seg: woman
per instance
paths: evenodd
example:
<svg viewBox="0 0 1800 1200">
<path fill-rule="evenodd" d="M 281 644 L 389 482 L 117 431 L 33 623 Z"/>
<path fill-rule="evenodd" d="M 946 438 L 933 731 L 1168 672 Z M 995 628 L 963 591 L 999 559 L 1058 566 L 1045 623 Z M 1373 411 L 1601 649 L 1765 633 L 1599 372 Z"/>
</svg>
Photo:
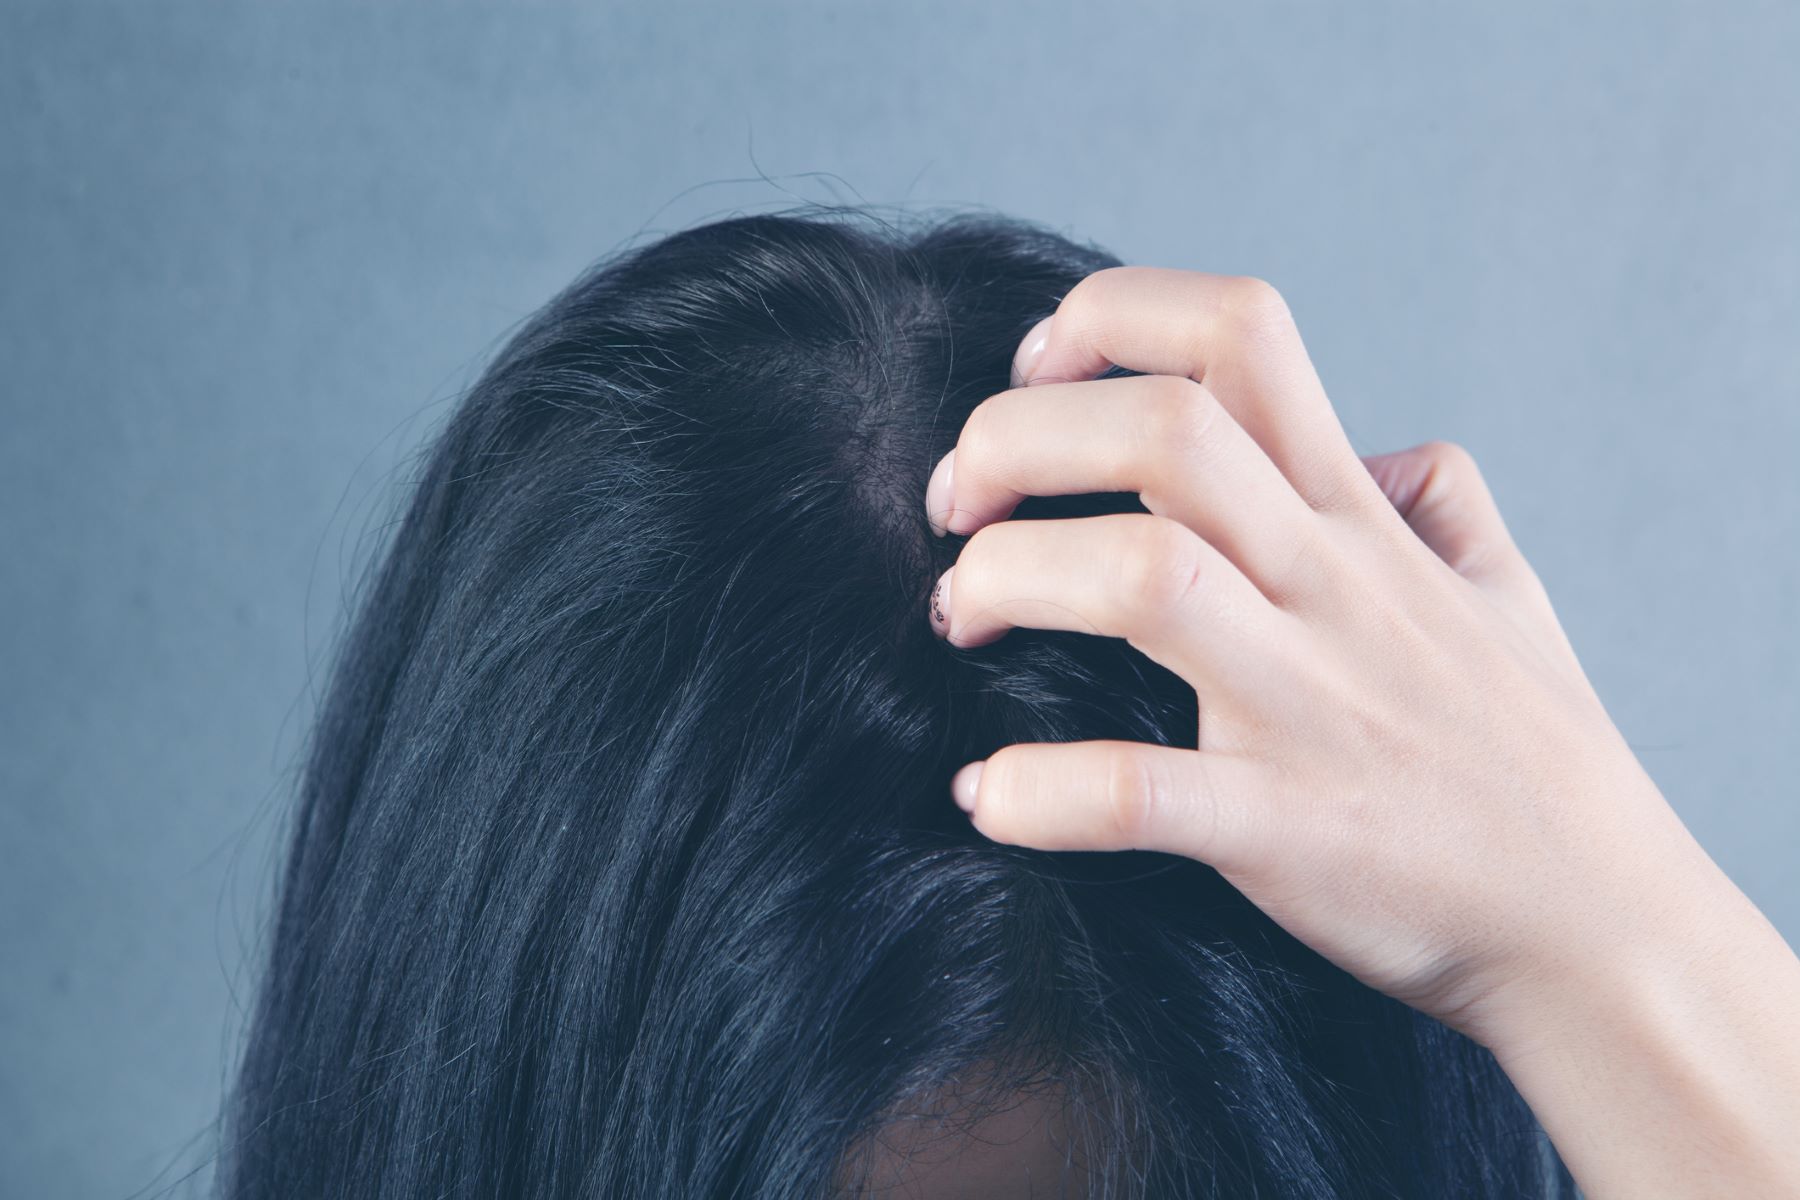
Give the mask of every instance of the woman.
<svg viewBox="0 0 1800 1200">
<path fill-rule="evenodd" d="M 223 1149 L 225 1196 L 1525 1196 L 1603 1196 L 1800 1194 L 1800 962 L 1689 836 L 1612 726 L 1467 454 L 1440 442 L 1362 461 L 1352 452 L 1278 294 L 1254 280 L 1134 267 L 1019 222 L 967 217 L 909 229 L 827 213 L 734 219 L 683 232 L 602 265 L 549 304 L 503 350 L 437 440 L 344 647 L 313 739 L 262 992 Z"/>
</svg>

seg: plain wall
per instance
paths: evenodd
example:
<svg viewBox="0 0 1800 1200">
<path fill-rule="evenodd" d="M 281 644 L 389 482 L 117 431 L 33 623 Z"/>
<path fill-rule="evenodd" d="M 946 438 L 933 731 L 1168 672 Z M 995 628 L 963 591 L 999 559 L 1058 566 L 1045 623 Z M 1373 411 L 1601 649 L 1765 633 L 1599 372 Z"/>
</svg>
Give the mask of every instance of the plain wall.
<svg viewBox="0 0 1800 1200">
<path fill-rule="evenodd" d="M 814 200 L 989 208 L 1038 219 L 1139 262 L 1264 276 L 1286 294 L 1352 438 L 1363 453 L 1448 437 L 1474 450 L 1611 713 L 1701 841 L 1791 938 L 1800 933 L 1800 735 L 1800 139 L 1800 6 L 1736 4 L 1500 5 L 1097 3 L 248 4 L 12 2 L 0 8 L 0 1196 L 122 1197 L 201 1165 L 251 977 L 245 970 L 295 764 L 349 580 L 405 486 L 408 460 L 511 326 L 602 253 L 705 218 Z"/>
</svg>

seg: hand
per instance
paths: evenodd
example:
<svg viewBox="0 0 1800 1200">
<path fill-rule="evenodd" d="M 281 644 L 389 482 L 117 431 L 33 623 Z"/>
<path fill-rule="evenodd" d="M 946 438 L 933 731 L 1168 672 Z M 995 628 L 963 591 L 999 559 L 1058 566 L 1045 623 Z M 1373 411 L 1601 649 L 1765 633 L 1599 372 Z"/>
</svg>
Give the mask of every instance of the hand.
<svg viewBox="0 0 1800 1200">
<path fill-rule="evenodd" d="M 980 831 L 996 840 L 1048 849 L 1154 849 L 1207 861 L 1284 927 L 1371 985 L 1478 1035 L 1493 1003 L 1516 982 L 1592 954 L 1598 942 L 1630 933 L 1644 888 L 1692 843 L 1640 769 L 1584 675 L 1537 578 L 1512 541 L 1472 459 L 1444 442 L 1361 461 L 1348 444 L 1279 295 L 1258 281 L 1143 268 L 1115 268 L 1084 279 L 1020 350 L 1028 385 L 995 395 L 976 408 L 928 487 L 929 516 L 970 540 L 937 588 L 932 623 L 958 647 L 975 647 L 1018 625 L 1120 636 L 1195 687 L 1202 714 L 1194 751 L 1121 741 L 1007 747 L 958 774 L 954 790 Z M 1024 495 L 1135 491 L 1151 514 L 1006 522 Z M 1093 381 L 1111 363 L 1149 374 Z"/>
<path fill-rule="evenodd" d="M 1346 441 L 1282 298 L 1254 279 L 1128 267 L 1086 277 L 1019 347 L 1013 388 L 981 403 L 927 484 L 927 512 L 936 530 L 971 536 L 932 594 L 931 623 L 957 647 L 975 647 L 1019 626 L 1120 636 L 1195 687 L 1201 717 L 1193 750 L 1117 741 L 1007 746 L 956 773 L 951 791 L 981 832 L 1000 841 L 1055 850 L 1151 848 L 1208 862 L 1291 933 L 1366 982 L 1462 1030 L 1494 1051 L 1589 1196 L 1800 1194 L 1800 960 L 1691 837 L 1630 752 L 1585 676 L 1539 581 L 1514 544 L 1472 459 L 1445 442 L 1360 460 Z M 1004 519 L 1025 495 L 1135 491 L 1149 513 L 1017 522 Z M 1096 381 L 1109 364 L 1146 374 Z"/>
</svg>

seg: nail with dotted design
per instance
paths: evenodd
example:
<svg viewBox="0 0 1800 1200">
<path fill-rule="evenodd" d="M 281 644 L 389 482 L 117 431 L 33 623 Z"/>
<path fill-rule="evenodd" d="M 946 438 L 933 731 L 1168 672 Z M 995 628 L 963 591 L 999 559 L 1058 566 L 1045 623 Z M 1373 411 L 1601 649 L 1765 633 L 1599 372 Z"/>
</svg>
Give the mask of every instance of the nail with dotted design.
<svg viewBox="0 0 1800 1200">
<path fill-rule="evenodd" d="M 930 597 L 929 609 L 932 628 L 939 636 L 947 637 L 949 629 L 949 613 L 951 578 L 954 566 L 945 570 L 935 584 Z"/>
</svg>

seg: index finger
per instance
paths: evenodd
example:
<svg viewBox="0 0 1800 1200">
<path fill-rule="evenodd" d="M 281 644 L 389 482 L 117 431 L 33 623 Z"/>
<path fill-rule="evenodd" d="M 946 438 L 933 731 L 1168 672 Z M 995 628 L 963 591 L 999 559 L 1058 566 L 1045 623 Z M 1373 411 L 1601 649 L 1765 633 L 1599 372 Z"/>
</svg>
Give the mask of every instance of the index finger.
<svg viewBox="0 0 1800 1200">
<path fill-rule="evenodd" d="M 1299 494 L 1317 510 L 1377 502 L 1383 499 L 1350 444 L 1315 371 L 1285 301 L 1273 287 L 1257 278 L 1142 266 L 1106 267 L 1082 279 L 1068 292 L 1052 316 L 1027 335 L 1015 360 L 1015 385 L 1092 379 L 1111 365 L 1148 374 L 1186 376 L 1204 384 L 1273 460 Z"/>
</svg>

